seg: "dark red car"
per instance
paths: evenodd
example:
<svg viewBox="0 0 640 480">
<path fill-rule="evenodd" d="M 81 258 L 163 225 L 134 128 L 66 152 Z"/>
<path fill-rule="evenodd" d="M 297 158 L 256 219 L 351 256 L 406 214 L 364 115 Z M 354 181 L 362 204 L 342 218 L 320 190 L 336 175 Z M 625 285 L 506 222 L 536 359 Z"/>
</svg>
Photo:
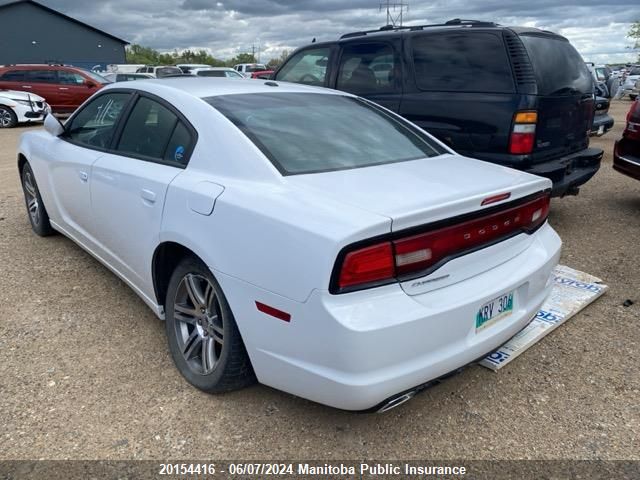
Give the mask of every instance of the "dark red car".
<svg viewBox="0 0 640 480">
<path fill-rule="evenodd" d="M 259 71 L 251 72 L 251 78 L 254 79 L 258 79 L 269 80 L 271 79 L 274 72 L 274 70 L 261 70 L 263 71 Z"/>
<path fill-rule="evenodd" d="M 54 113 L 71 113 L 89 97 L 109 81 L 90 71 L 70 66 L 56 65 L 8 65 L 0 68 L 0 89 L 5 89 L 31 92 L 44 97 Z"/>
<path fill-rule="evenodd" d="M 636 100 L 632 105 L 627 115 L 627 124 L 622 138 L 616 142 L 614 149 L 614 159 L 613 168 L 618 171 L 635 179 L 640 180 L 640 100 Z"/>
</svg>

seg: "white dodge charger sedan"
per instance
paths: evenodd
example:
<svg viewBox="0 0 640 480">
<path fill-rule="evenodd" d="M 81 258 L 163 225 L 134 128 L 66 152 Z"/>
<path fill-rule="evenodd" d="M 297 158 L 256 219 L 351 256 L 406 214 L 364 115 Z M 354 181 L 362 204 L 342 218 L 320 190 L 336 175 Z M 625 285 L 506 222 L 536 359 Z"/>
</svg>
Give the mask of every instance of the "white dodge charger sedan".
<svg viewBox="0 0 640 480">
<path fill-rule="evenodd" d="M 528 323 L 551 290 L 550 275 L 560 256 L 561 241 L 548 222 L 550 180 L 460 156 L 412 124 L 378 105 L 342 92 L 275 82 L 239 82 L 227 79 L 179 78 L 110 85 L 98 91 L 63 124 L 48 115 L 44 131 L 25 132 L 19 145 L 18 164 L 32 229 L 42 237 L 57 231 L 69 237 L 122 278 L 165 323 L 170 350 L 178 370 L 192 385 L 211 393 L 240 388 L 256 381 L 314 401 L 348 410 L 385 410 L 400 404 L 429 383 L 492 351 Z"/>
</svg>

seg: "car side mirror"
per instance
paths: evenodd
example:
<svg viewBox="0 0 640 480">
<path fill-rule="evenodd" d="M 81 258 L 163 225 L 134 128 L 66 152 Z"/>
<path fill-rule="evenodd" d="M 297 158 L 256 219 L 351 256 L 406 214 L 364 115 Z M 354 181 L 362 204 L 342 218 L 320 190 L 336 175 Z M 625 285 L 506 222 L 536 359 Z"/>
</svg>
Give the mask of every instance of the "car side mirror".
<svg viewBox="0 0 640 480">
<path fill-rule="evenodd" d="M 65 130 L 63 125 L 58 118 L 57 118 L 52 114 L 48 114 L 45 119 L 44 126 L 45 130 L 53 136 L 58 137 L 63 134 Z"/>
<path fill-rule="evenodd" d="M 84 83 L 88 88 L 95 88 L 96 86 L 96 84 L 90 80 L 85 80 Z"/>
</svg>

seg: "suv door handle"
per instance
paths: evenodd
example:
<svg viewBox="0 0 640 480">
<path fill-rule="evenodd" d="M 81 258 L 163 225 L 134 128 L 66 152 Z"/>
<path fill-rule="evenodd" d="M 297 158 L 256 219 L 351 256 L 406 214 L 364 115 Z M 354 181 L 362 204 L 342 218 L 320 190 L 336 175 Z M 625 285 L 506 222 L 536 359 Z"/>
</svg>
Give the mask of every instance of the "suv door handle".
<svg viewBox="0 0 640 480">
<path fill-rule="evenodd" d="M 59 90 L 68 90 L 68 88 L 66 87 L 59 87 Z"/>
<path fill-rule="evenodd" d="M 33 87 L 28 85 L 23 85 L 22 88 L 29 89 L 30 89 Z"/>
</svg>

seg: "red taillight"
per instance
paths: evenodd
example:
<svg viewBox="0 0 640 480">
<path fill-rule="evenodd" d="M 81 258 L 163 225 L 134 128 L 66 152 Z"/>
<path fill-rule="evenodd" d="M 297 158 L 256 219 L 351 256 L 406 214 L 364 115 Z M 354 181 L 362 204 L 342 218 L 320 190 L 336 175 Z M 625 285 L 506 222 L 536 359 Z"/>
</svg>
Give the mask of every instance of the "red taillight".
<svg viewBox="0 0 640 480">
<path fill-rule="evenodd" d="M 510 138 L 509 151 L 512 154 L 528 154 L 532 152 L 534 147 L 537 118 L 537 112 L 531 111 L 527 111 L 525 112 L 517 112 L 514 117 L 514 122 Z"/>
<path fill-rule="evenodd" d="M 390 242 L 382 243 L 349 252 L 345 257 L 342 265 L 338 284 L 341 289 L 355 285 L 373 283 L 389 279 L 394 277 L 394 267 L 392 247 Z"/>
<path fill-rule="evenodd" d="M 486 214 L 422 233 L 390 240 L 350 251 L 344 256 L 336 286 L 330 290 L 335 293 L 373 286 L 426 274 L 453 258 L 487 246 L 520 232 L 530 233 L 543 224 L 548 215 L 550 204 L 550 195 L 546 193 L 520 204 Z"/>
</svg>

